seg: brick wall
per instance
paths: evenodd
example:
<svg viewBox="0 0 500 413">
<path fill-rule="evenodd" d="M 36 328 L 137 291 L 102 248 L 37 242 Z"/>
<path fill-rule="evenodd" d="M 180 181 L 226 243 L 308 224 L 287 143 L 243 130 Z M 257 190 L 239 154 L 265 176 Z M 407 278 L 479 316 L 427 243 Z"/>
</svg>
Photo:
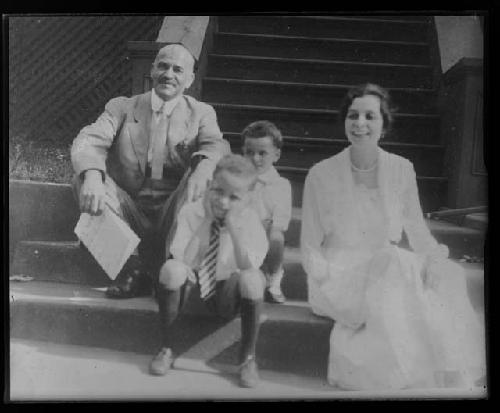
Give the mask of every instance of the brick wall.
<svg viewBox="0 0 500 413">
<path fill-rule="evenodd" d="M 9 45 L 9 136 L 25 136 L 33 140 L 50 139 L 69 143 L 82 126 L 94 120 L 103 109 L 106 102 L 112 97 L 131 94 L 131 63 L 127 55 L 126 42 L 132 40 L 156 40 L 164 16 L 107 15 L 109 16 L 11 16 L 8 21 Z"/>
</svg>

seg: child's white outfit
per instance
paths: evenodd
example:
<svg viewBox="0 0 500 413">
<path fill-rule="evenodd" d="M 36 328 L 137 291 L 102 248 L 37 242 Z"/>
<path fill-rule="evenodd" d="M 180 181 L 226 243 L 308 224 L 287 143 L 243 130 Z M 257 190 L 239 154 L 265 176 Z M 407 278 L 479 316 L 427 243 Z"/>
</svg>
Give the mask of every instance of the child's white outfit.
<svg viewBox="0 0 500 413">
<path fill-rule="evenodd" d="M 254 191 L 254 206 L 264 226 L 269 233 L 270 229 L 274 228 L 284 232 L 287 230 L 291 219 L 292 209 L 292 195 L 291 184 L 287 179 L 280 176 L 275 167 L 271 167 L 268 171 L 258 176 Z M 283 275 L 282 261 L 279 265 L 279 270 L 274 274 L 267 274 L 268 287 L 270 291 L 281 295 L 281 290 L 280 286 Z"/>
</svg>

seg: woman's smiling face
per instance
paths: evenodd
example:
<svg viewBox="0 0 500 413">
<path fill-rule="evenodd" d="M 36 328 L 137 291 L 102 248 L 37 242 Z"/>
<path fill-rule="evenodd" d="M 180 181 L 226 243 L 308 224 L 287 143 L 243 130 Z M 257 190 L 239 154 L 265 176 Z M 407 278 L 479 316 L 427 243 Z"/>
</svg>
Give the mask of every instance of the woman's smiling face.
<svg viewBox="0 0 500 413">
<path fill-rule="evenodd" d="M 354 99 L 349 108 L 345 120 L 345 132 L 348 140 L 354 145 L 367 145 L 365 144 L 377 145 L 381 137 L 384 130 L 384 122 L 381 110 L 379 97 L 372 95 L 366 95 Z"/>
</svg>

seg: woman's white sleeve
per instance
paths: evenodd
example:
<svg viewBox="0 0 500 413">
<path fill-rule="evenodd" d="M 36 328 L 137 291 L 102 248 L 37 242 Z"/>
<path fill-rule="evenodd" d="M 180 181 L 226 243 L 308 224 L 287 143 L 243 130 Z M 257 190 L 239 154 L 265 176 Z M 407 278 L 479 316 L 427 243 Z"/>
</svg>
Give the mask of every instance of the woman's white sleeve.
<svg viewBox="0 0 500 413">
<path fill-rule="evenodd" d="M 439 244 L 432 235 L 424 219 L 419 198 L 415 171 L 411 162 L 405 170 L 404 176 L 406 186 L 403 193 L 403 226 L 408 238 L 411 248 L 417 253 L 426 255 L 432 258 L 448 258 L 448 247 L 443 244 Z"/>
<path fill-rule="evenodd" d="M 325 279 L 328 275 L 328 264 L 321 251 L 321 245 L 324 235 L 323 227 L 321 223 L 320 212 L 317 198 L 320 193 L 317 187 L 317 183 L 313 175 L 309 173 L 306 178 L 304 186 L 302 209 L 301 240 L 301 248 L 302 264 L 307 274 L 311 277 L 318 281 Z"/>
</svg>

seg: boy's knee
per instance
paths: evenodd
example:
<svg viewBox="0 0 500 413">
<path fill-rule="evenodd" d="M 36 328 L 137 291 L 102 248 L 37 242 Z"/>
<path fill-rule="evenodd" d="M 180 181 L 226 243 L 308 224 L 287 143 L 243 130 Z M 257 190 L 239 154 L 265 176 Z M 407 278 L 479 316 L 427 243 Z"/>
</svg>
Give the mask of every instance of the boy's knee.
<svg viewBox="0 0 500 413">
<path fill-rule="evenodd" d="M 259 299 L 263 298 L 264 285 L 262 273 L 256 269 L 250 269 L 241 272 L 239 280 L 239 288 L 242 298 L 253 299 Z"/>
<path fill-rule="evenodd" d="M 186 281 L 188 277 L 188 270 L 187 266 L 183 262 L 173 259 L 168 259 L 163 265 L 160 270 L 159 275 L 159 284 L 164 288 L 170 290 L 176 290 L 182 287 Z"/>
</svg>

